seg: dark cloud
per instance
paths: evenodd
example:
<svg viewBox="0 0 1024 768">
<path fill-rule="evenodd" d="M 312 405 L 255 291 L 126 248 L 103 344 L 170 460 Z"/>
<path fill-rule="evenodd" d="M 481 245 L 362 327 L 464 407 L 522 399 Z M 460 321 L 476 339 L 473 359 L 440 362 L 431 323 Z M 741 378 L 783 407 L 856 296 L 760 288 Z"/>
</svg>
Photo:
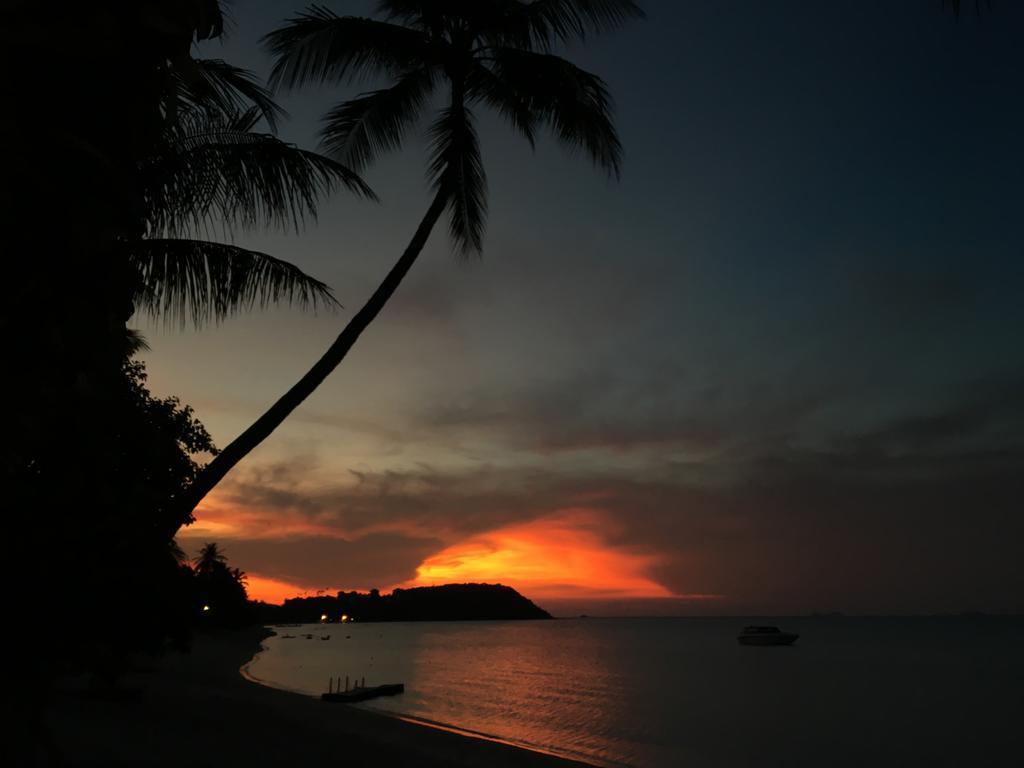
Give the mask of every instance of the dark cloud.
<svg viewBox="0 0 1024 768">
<path fill-rule="evenodd" d="M 473 393 L 424 408 L 416 418 L 417 427 L 438 434 L 488 434 L 507 441 L 511 447 L 547 453 L 582 450 L 634 451 L 648 449 L 707 456 L 759 442 L 786 440 L 802 419 L 826 400 L 822 392 L 796 391 L 761 378 L 733 383 L 693 387 L 684 371 L 666 368 L 633 377 L 607 370 Z"/>
<path fill-rule="evenodd" d="M 349 470 L 349 477 L 333 484 L 309 484 L 310 462 L 300 461 L 274 463 L 269 469 L 255 468 L 241 470 L 238 477 L 230 479 L 218 493 L 219 504 L 227 505 L 233 517 L 240 510 L 262 515 L 270 527 L 274 520 L 286 518 L 300 527 L 323 530 L 343 538 L 358 539 L 380 531 L 396 531 L 413 536 L 448 540 L 488 530 L 510 522 L 526 520 L 552 510 L 536 500 L 548 497 L 544 490 L 552 479 L 538 471 L 510 471 L 485 468 L 459 472 L 433 470 L 425 466 L 403 471 Z"/>
<path fill-rule="evenodd" d="M 439 542 L 426 538 L 415 538 L 394 534 L 371 534 L 357 540 L 350 541 L 338 538 L 299 536 L 281 540 L 263 539 L 225 538 L 220 541 L 231 561 L 245 570 L 312 590 L 327 589 L 355 589 L 366 590 L 401 583 L 415 576 L 416 566 L 427 556 L 439 548 Z"/>
<path fill-rule="evenodd" d="M 576 507 L 599 509 L 607 516 L 606 546 L 660 555 L 650 575 L 674 593 L 722 595 L 721 601 L 679 603 L 680 612 L 780 612 L 822 610 L 909 612 L 1024 609 L 1024 573 L 1017 561 L 1024 520 L 1019 511 L 1024 492 L 1024 442 L 1019 431 L 999 449 L 974 445 L 976 436 L 1021 416 L 1016 388 L 980 387 L 976 396 L 927 417 L 890 423 L 876 430 L 814 449 L 760 445 L 760 455 L 743 457 L 723 476 L 709 459 L 703 472 L 674 476 L 670 461 L 643 477 L 605 468 L 594 472 L 505 468 L 458 471 L 358 472 L 356 482 L 333 488 L 303 489 L 300 465 L 257 472 L 230 486 L 231 504 L 261 508 L 335 531 L 340 540 L 306 538 L 230 544 L 255 569 L 306 585 L 382 584 L 408 579 L 425 557 L 472 535 Z"/>
<path fill-rule="evenodd" d="M 1000 380 L 977 381 L 961 395 L 958 401 L 941 410 L 900 418 L 875 431 L 853 436 L 841 442 L 841 451 L 859 455 L 909 456 L 962 451 L 970 446 L 982 452 L 984 461 L 997 460 L 992 454 L 1000 449 L 1021 444 L 1024 433 L 1024 377 L 1013 376 Z"/>
</svg>

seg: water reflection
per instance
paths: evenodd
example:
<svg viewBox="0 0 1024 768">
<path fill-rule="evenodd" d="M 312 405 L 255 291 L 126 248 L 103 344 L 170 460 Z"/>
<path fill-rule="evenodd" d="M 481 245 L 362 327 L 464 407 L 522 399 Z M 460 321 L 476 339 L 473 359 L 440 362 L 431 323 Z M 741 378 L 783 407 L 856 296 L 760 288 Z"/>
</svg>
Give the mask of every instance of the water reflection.
<svg viewBox="0 0 1024 768">
<path fill-rule="evenodd" d="M 251 668 L 254 676 L 276 686 L 316 694 L 326 690 L 329 676 L 366 677 L 368 684 L 405 682 L 406 694 L 366 705 L 604 764 L 652 768 L 749 765 L 778 766 L 949 765 L 996 764 L 998 755 L 1024 753 L 1024 739 L 1017 723 L 1024 706 L 1024 656 L 1017 651 L 1024 626 L 1019 620 L 897 619 L 790 619 L 780 622 L 802 635 L 796 647 L 752 648 L 738 645 L 735 638 L 745 619 L 666 619 L 434 624 L 371 624 L 330 627 L 330 641 L 314 639 L 328 628 L 313 627 L 314 640 L 271 638 L 270 649 Z"/>
<path fill-rule="evenodd" d="M 642 748 L 621 733 L 623 698 L 611 694 L 628 686 L 628 658 L 612 652 L 605 640 L 575 622 L 559 622 L 553 643 L 553 623 L 497 622 L 436 624 L 358 624 L 331 628 L 331 640 L 320 642 L 274 637 L 265 642 L 270 650 L 251 666 L 250 673 L 257 679 L 292 690 L 316 695 L 327 689 L 329 677 L 355 680 L 365 677 L 368 685 L 405 681 L 406 693 L 399 697 L 379 699 L 361 706 L 392 712 L 497 737 L 541 749 L 552 749 L 616 766 Z"/>
</svg>

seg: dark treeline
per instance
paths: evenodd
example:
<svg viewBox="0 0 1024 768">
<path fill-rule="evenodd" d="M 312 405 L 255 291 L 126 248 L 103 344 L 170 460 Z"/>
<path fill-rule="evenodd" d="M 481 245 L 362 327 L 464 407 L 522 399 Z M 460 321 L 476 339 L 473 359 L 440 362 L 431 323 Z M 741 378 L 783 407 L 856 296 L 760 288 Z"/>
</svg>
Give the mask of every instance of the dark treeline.
<svg viewBox="0 0 1024 768">
<path fill-rule="evenodd" d="M 8 540 L 39 555 L 29 571 L 6 559 L 16 615 L 28 625 L 50 620 L 52 607 L 36 595 L 60 595 L 61 621 L 76 628 L 74 644 L 54 632 L 19 636 L 19 657 L 35 696 L 55 674 L 79 668 L 108 672 L 126 652 L 159 649 L 188 632 L 191 609 L 173 537 L 193 516 L 181 500 L 217 449 L 189 406 L 148 392 L 144 366 L 134 357 L 146 343 L 127 323 L 138 312 L 176 323 L 215 321 L 237 310 L 283 301 L 304 306 L 334 302 L 328 288 L 287 263 L 232 245 L 231 234 L 251 227 L 296 226 L 315 213 L 317 200 L 341 186 L 369 195 L 359 178 L 339 163 L 279 141 L 272 133 L 281 113 L 256 77 L 219 59 L 201 59 L 195 44 L 221 36 L 225 23 L 218 0 L 112 0 L 103 3 L 7 1 L 0 24 L 5 71 L 22 75 L 4 78 L 0 89 L 10 109 L 0 126 L 5 154 L 1 206 L 5 221 L 5 300 L 0 305 L 0 333 L 6 373 L 0 380 L 8 410 L 0 452 Z M 224 243 L 209 241 L 210 232 L 225 233 Z M 131 626 L 131 632 L 111 632 L 114 625 Z"/>
<path fill-rule="evenodd" d="M 12 540 L 43 553 L 42 568 L 34 569 L 19 594 L 64 594 L 61 619 L 87 638 L 47 648 L 48 633 L 33 633 L 21 653 L 44 681 L 56 656 L 63 664 L 90 663 L 114 650 L 98 628 L 122 618 L 138 624 L 137 638 L 147 642 L 174 623 L 177 609 L 154 615 L 135 608 L 177 595 L 179 566 L 170 550 L 171 535 L 180 522 L 166 516 L 166 493 L 188 483 L 198 467 L 191 459 L 213 445 L 188 410 L 150 397 L 140 368 L 128 365 L 130 340 L 125 323 L 133 312 L 134 276 L 120 249 L 145 234 L 145 202 L 139 173 L 144 158 L 160 140 L 165 122 L 163 104 L 171 62 L 187 55 L 193 41 L 217 34 L 219 18 L 204 19 L 200 2 L 189 14 L 180 3 L 165 3 L 167 25 L 160 24 L 158 4 L 123 1 L 98 4 L 59 1 L 51 3 L 5 2 L 3 29 L 5 70 L 24 74 L 3 79 L 4 101 L 13 109 L 2 123 L 5 173 L 2 206 L 9 235 L 4 269 L 10 288 L 0 309 L 0 326 L 9 373 L 2 383 L 9 408 L 2 445 L 4 489 Z M 28 623 L 48 617 L 50 606 L 15 596 L 17 614 Z"/>
<path fill-rule="evenodd" d="M 320 621 L 336 622 L 345 617 L 358 622 L 551 619 L 551 615 L 509 586 L 482 584 L 451 584 L 442 586 L 396 589 L 384 596 L 374 589 L 368 593 L 340 592 L 335 596 L 322 596 L 287 599 L 282 606 L 257 603 L 257 614 L 263 623 L 308 623 Z"/>
</svg>

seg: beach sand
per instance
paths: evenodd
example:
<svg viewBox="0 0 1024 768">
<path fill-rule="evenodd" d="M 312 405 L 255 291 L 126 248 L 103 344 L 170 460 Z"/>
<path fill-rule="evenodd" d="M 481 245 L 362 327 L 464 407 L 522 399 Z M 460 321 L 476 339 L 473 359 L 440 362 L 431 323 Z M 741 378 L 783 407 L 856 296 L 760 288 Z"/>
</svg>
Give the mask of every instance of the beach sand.
<svg viewBox="0 0 1024 768">
<path fill-rule="evenodd" d="M 487 740 L 462 735 L 339 704 L 327 704 L 311 697 L 271 689 L 246 680 L 238 671 L 254 655 L 266 630 L 254 629 L 197 637 L 191 654 L 172 654 L 136 672 L 123 682 L 124 692 L 116 697 L 95 697 L 71 686 L 53 699 L 49 719 L 50 733 L 63 763 L 69 766 L 281 766 L 320 763 L 351 766 L 394 766 L 488 768 L 580 768 L 583 764 Z"/>
</svg>

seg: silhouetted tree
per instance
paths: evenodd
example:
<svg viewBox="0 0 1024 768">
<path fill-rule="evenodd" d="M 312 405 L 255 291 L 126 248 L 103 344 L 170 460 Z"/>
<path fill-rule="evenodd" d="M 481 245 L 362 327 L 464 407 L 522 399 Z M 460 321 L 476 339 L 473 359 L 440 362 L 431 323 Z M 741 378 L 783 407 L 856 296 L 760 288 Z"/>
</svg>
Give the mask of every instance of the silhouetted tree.
<svg viewBox="0 0 1024 768">
<path fill-rule="evenodd" d="M 283 301 L 307 307 L 334 301 L 327 287 L 285 262 L 226 243 L 209 242 L 201 236 L 216 227 L 227 233 L 262 224 L 298 226 L 315 212 L 318 198 L 339 188 L 373 196 L 357 175 L 337 162 L 300 149 L 256 129 L 261 119 L 272 129 L 281 113 L 266 90 L 248 73 L 223 61 L 192 58 L 192 42 L 219 36 L 223 23 L 216 0 L 113 0 L 99 5 L 58 0 L 48 4 L 13 2 L 5 6 L 1 51 L 9 73 L 33 66 L 32 77 L 4 78 L 4 101 L 15 108 L 14 118 L 0 122 L 5 158 L 2 208 L 10 220 L 8 284 L 13 288 L 0 307 L 0 331 L 11 375 L 2 378 L 9 417 L 0 456 L 14 537 L 46 544 L 52 562 L 35 588 L 52 593 L 67 583 L 89 583 L 66 607 L 65 619 L 77 625 L 107 613 L 93 604 L 91 595 L 126 596 L 142 579 L 91 566 L 99 552 L 113 548 L 141 574 L 167 573 L 172 536 L 191 516 L 182 512 L 181 493 L 195 478 L 195 455 L 213 455 L 212 446 L 186 406 L 148 396 L 141 367 L 125 361 L 145 344 L 125 323 L 137 309 L 174 321 L 207 322 L 251 306 Z M 156 588 L 148 601 L 154 613 L 170 617 L 172 606 L 158 607 Z M 134 601 L 121 599 L 121 616 L 132 613 Z M 153 640 L 140 628 L 125 637 Z M 25 604 L 26 620 L 38 606 Z"/>
<path fill-rule="evenodd" d="M 44 540 L 49 560 L 42 580 L 31 583 L 36 608 L 45 609 L 57 590 L 47 586 L 55 573 L 68 575 L 61 587 L 60 619 L 79 629 L 74 643 L 62 643 L 59 654 L 46 659 L 50 674 L 70 667 L 91 669 L 108 682 L 116 677 L 127 652 L 138 650 L 159 651 L 168 638 L 180 646 L 187 644 L 188 627 L 193 623 L 194 589 L 191 570 L 184 563 L 173 536 L 180 524 L 180 512 L 169 501 L 195 478 L 202 458 L 215 452 L 211 439 L 188 406 L 183 406 L 174 398 L 155 398 L 147 391 L 145 371 L 141 362 L 125 362 L 121 386 L 110 395 L 109 424 L 117 451 L 108 454 L 105 482 L 94 487 L 111 490 L 98 505 L 85 500 L 53 522 Z M 41 468 L 40 478 L 67 477 L 88 463 L 69 453 L 57 469 Z M 51 651 L 48 638 L 36 633 L 32 640 L 35 652 Z"/>
<path fill-rule="evenodd" d="M 205 626 L 231 626 L 241 624 L 250 619 L 252 614 L 247 598 L 245 573 L 239 569 L 228 566 L 226 557 L 216 543 L 208 543 L 202 549 L 195 561 L 195 609 Z"/>
<path fill-rule="evenodd" d="M 107 582 L 103 591 L 90 591 L 102 581 L 94 569 L 103 570 L 126 554 L 124 584 L 130 587 L 150 574 L 137 571 L 131 544 L 111 523 L 121 511 L 106 472 L 121 450 L 111 425 L 131 406 L 131 381 L 122 368 L 132 342 L 123 330 L 131 311 L 132 267 L 116 254 L 118 241 L 142 235 L 143 207 L 136 180 L 138 166 L 166 126 L 161 104 L 172 62 L 189 56 L 192 42 L 218 36 L 223 24 L 217 0 L 108 0 L 104 2 L 6 0 L 0 20 L 0 98 L 6 109 L 0 124 L 0 150 L 3 154 L 0 203 L 4 224 L 4 301 L 0 303 L 0 340 L 5 360 L 0 392 L 7 407 L 0 451 L 0 481 L 8 539 L 47 554 L 45 562 L 29 579 L 8 564 L 6 581 L 15 591 L 8 612 L 29 627 L 53 621 L 53 603 L 40 596 L 63 595 L 59 620 L 74 631 L 74 641 L 57 631 L 10 633 L 11 657 L 19 660 L 9 680 L 9 696 L 28 723 L 13 722 L 5 755 L 11 765 L 33 765 L 39 749 L 48 745 L 41 712 L 48 696 L 47 682 L 67 664 L 96 657 L 99 645 L 119 640 L 104 623 L 116 603 L 133 604 Z M 148 569 L 173 560 L 163 541 L 163 559 L 144 559 Z"/>
<path fill-rule="evenodd" d="M 263 440 L 330 374 L 392 295 L 417 258 L 437 222 L 449 211 L 449 230 L 457 250 L 465 255 L 482 250 L 487 204 L 486 180 L 473 109 L 491 107 L 532 144 L 539 128 L 548 127 L 563 144 L 582 150 L 599 166 L 618 178 L 621 166 L 621 146 L 612 122 L 610 96 L 602 79 L 551 53 L 553 46 L 617 27 L 644 14 L 632 0 L 383 0 L 377 5 L 386 20 L 338 16 L 325 8 L 313 7 L 265 38 L 276 59 L 271 81 L 282 87 L 343 82 L 367 76 L 389 76 L 393 85 L 346 100 L 327 113 L 323 142 L 334 158 L 358 171 L 383 152 L 400 147 L 407 130 L 421 119 L 432 96 L 443 94 L 444 106 L 433 118 L 428 173 L 435 195 L 407 248 L 380 286 L 308 373 L 208 465 L 185 499 L 192 510 L 229 470 Z"/>
<path fill-rule="evenodd" d="M 242 111 L 217 90 L 206 105 L 197 96 L 178 97 L 174 118 L 138 169 L 146 216 L 144 237 L 122 242 L 122 252 L 138 275 L 131 301 L 150 315 L 172 321 L 190 319 L 197 325 L 222 319 L 234 310 L 285 302 L 303 307 L 336 304 L 328 288 L 289 263 L 231 244 L 206 240 L 201 237 L 215 227 L 226 232 L 268 224 L 299 229 L 305 219 L 315 217 L 318 200 L 343 186 L 359 196 L 375 197 L 356 173 L 327 157 L 295 147 L 255 128 L 273 106 L 269 95 L 253 85 L 242 94 L 232 94 L 238 102 L 250 97 L 260 100 Z"/>
<path fill-rule="evenodd" d="M 203 546 L 195 560 L 194 571 L 199 575 L 207 575 L 213 573 L 219 569 L 226 567 L 227 558 L 221 551 L 216 543 L 208 543 Z"/>
<path fill-rule="evenodd" d="M 74 633 L 44 631 L 12 634 L 12 657 L 19 660 L 10 685 L 27 725 L 14 724 L 13 764 L 25 764 L 48 740 L 43 725 L 49 680 L 68 668 L 89 668 L 110 680 L 130 649 L 159 649 L 167 637 L 182 647 L 195 614 L 193 572 L 177 559 L 172 536 L 189 515 L 181 510 L 180 493 L 194 478 L 198 457 L 213 451 L 207 435 L 178 401 L 153 399 L 145 389 L 142 368 L 125 362 L 145 344 L 125 323 L 137 308 L 174 319 L 215 320 L 233 310 L 280 300 L 303 304 L 332 300 L 325 287 L 286 263 L 225 244 L 206 243 L 189 231 L 188 224 L 220 218 L 235 226 L 281 222 L 287 214 L 310 215 L 317 196 L 340 186 L 367 193 L 354 173 L 253 130 L 257 114 L 272 127 L 279 111 L 250 75 L 221 61 L 197 61 L 190 56 L 193 42 L 219 36 L 223 24 L 217 0 L 109 0 L 102 2 L 8 0 L 0 23 L 0 57 L 7 77 L 0 79 L 0 96 L 8 113 L 0 125 L 4 172 L 0 186 L 0 206 L 5 222 L 5 296 L 0 305 L 0 334 L 5 370 L 0 387 L 7 410 L 0 450 L 0 480 L 8 537 L 46 553 L 45 567 L 35 569 L 30 582 L 9 566 L 7 582 L 15 589 L 8 612 L 31 627 L 53 619 L 51 596 L 61 594 L 59 620 Z"/>
<path fill-rule="evenodd" d="M 119 243 L 142 236 L 145 230 L 145 205 L 138 178 L 139 164 L 159 141 L 167 125 L 167 85 L 175 69 L 189 59 L 192 41 L 216 37 L 223 27 L 219 6 L 215 0 L 111 0 L 102 4 L 60 0 L 44 4 L 17 0 L 5 3 L 0 50 L 5 71 L 22 75 L 4 78 L 0 88 L 11 113 L 0 125 L 4 155 L 3 210 L 9 221 L 6 249 L 17 257 L 8 260 L 5 280 L 12 289 L 0 309 L 0 327 L 9 364 L 21 375 L 5 383 L 14 400 L 31 406 L 18 409 L 9 425 L 16 438 L 3 449 L 5 468 L 30 461 L 60 434 L 65 442 L 90 443 L 99 465 L 105 458 L 95 435 L 104 423 L 105 411 L 124 358 L 124 324 L 131 312 L 134 277 L 130 263 L 118 254 Z M 91 400 L 91 408 L 76 405 Z"/>
</svg>

